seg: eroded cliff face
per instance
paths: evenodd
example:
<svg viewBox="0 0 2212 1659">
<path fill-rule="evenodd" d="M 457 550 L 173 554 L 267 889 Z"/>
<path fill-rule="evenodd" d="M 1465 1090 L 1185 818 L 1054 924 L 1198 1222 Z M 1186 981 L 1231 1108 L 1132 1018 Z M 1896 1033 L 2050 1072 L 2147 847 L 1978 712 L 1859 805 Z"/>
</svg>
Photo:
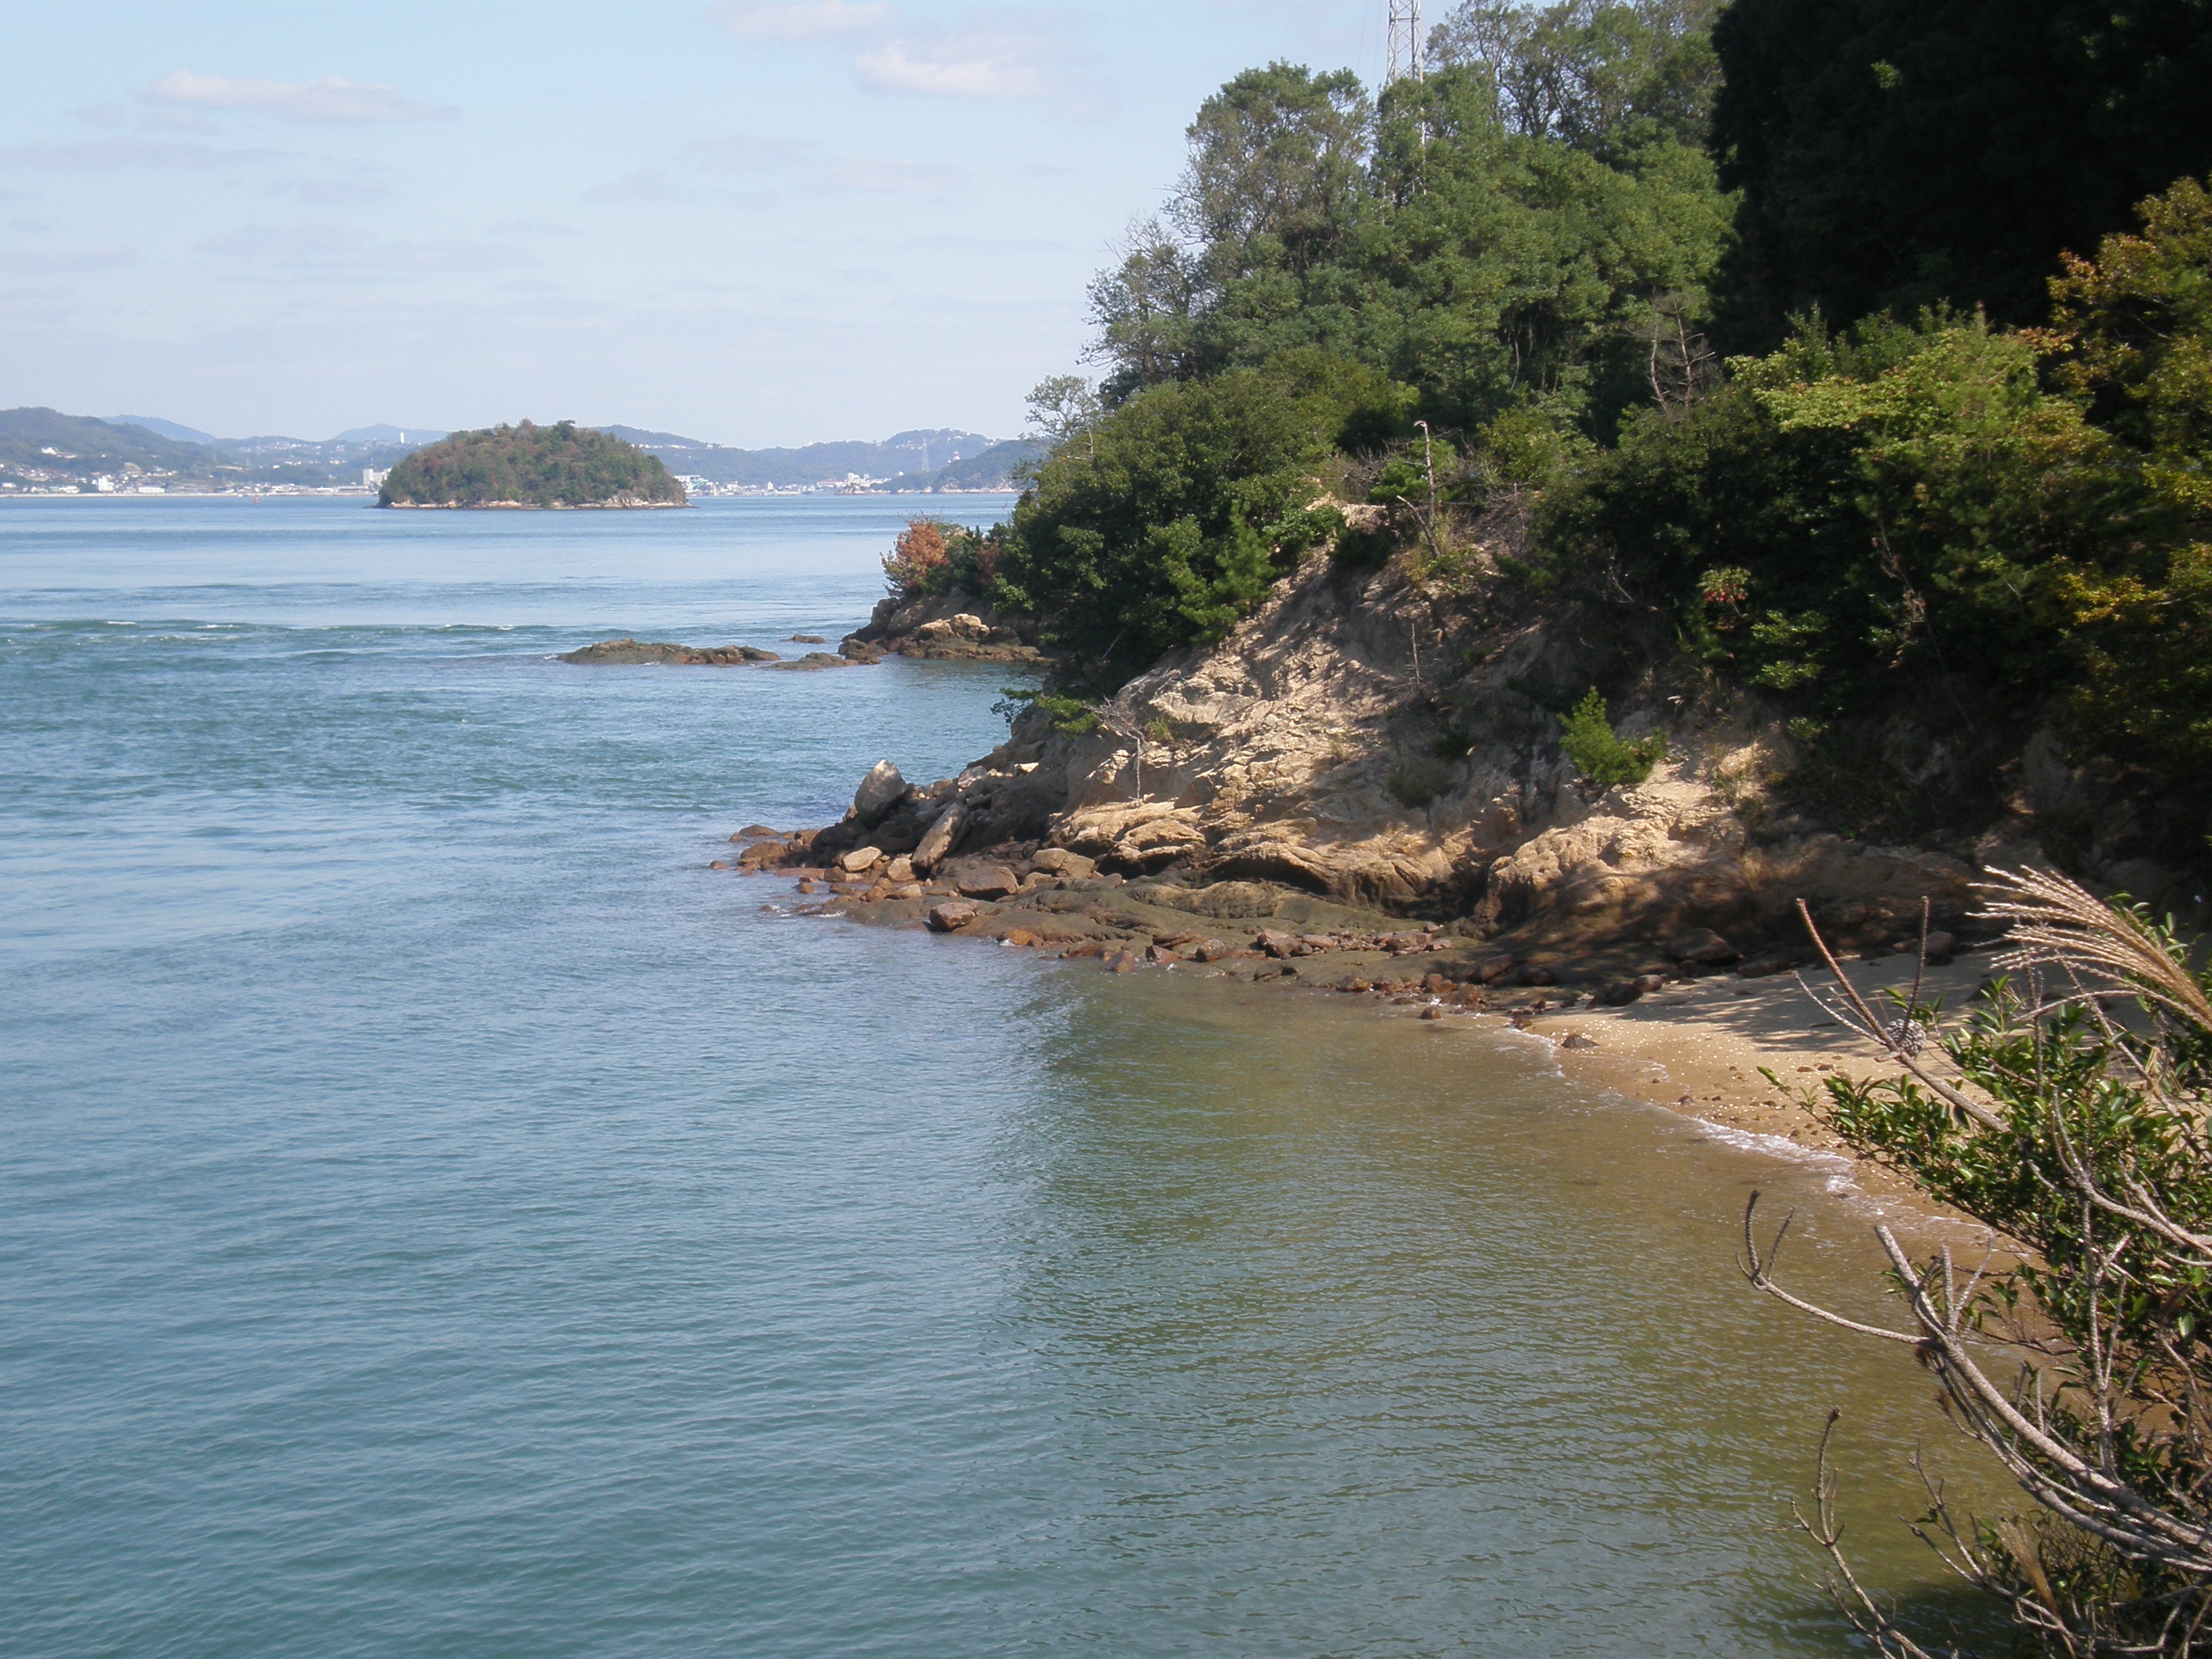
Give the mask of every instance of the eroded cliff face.
<svg viewBox="0 0 2212 1659">
<path fill-rule="evenodd" d="M 1177 653 L 1123 687 L 1091 732 L 1057 732 L 1042 709 L 1024 714 L 1005 744 L 962 773 L 818 833 L 805 858 L 816 862 L 868 844 L 912 856 L 919 872 L 989 848 L 1060 847 L 1127 876 L 1172 874 L 1186 883 L 1275 883 L 1354 906 L 1433 919 L 1553 953 L 1603 951 L 1711 927 L 1745 945 L 1803 939 L 1793 907 L 1803 898 L 1831 936 L 1849 947 L 1884 946 L 1917 929 L 1924 899 L 1942 927 L 1969 924 L 1979 868 L 2062 858 L 2089 876 L 2185 915 L 2201 905 L 2190 872 L 2129 854 L 2128 812 L 2039 733 L 2012 769 L 2008 811 L 1947 829 L 1924 846 L 1855 840 L 1781 805 L 1775 788 L 1804 758 L 1772 710 L 1651 671 L 1611 711 L 1623 737 L 1662 732 L 1668 753 L 1642 785 L 1600 789 L 1562 753 L 1557 706 L 1600 678 L 1596 629 L 1571 600 L 1536 605 L 1478 576 L 1441 595 L 1394 567 L 1352 572 L 1317 557 L 1279 584 L 1266 606 L 1218 646 Z M 1931 790 L 1950 753 L 1944 740 L 1903 732 Z"/>
</svg>

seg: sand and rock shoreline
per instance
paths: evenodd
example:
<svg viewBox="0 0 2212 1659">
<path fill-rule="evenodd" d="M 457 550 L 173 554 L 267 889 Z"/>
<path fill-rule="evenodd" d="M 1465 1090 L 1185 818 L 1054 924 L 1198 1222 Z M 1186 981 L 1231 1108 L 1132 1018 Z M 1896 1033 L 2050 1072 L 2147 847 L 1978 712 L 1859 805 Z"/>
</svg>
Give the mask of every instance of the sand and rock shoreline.
<svg viewBox="0 0 2212 1659">
<path fill-rule="evenodd" d="M 1749 954 L 1712 928 L 1692 929 L 1635 948 L 1574 951 L 1498 942 L 1471 921 L 1413 921 L 1275 883 L 1103 871 L 1092 858 L 1037 841 L 994 842 L 958 851 L 961 806 L 912 787 L 886 762 L 867 775 L 842 825 L 787 833 L 755 823 L 731 836 L 736 852 L 712 867 L 792 883 L 778 908 L 994 944 L 1117 974 L 1152 970 L 1361 1000 L 1424 1031 L 1487 1027 L 1547 1042 L 1567 1077 L 1695 1118 L 1781 1156 L 1851 1156 L 1805 1099 L 1826 1076 L 1885 1073 L 1883 1056 L 1814 1000 L 1832 976 L 1810 945 L 1792 952 L 1768 944 Z M 1935 934 L 1923 996 L 1955 1010 L 1969 1000 L 1986 973 L 1985 942 Z M 1910 986 L 1919 969 L 1917 940 L 1899 940 L 1899 949 L 1867 948 L 1843 969 L 1864 997 Z M 1884 1172 L 1856 1163 L 1850 1182 L 1868 1194 L 1899 1197 L 1905 1190 Z M 889 834 L 854 835 L 854 826 L 889 827 Z"/>
</svg>

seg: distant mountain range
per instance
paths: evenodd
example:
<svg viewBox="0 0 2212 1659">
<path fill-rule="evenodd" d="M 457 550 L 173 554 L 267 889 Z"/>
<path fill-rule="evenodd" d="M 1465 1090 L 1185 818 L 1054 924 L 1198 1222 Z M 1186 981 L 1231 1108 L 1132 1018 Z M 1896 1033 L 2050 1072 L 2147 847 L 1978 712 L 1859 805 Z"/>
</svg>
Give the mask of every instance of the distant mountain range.
<svg viewBox="0 0 2212 1659">
<path fill-rule="evenodd" d="M 386 469 L 404 455 L 449 435 L 440 429 L 374 425 L 352 428 L 320 441 L 273 435 L 223 439 L 155 416 L 117 416 L 103 419 L 64 415 L 48 408 L 0 410 L 0 483 L 33 488 L 137 472 L 192 486 L 357 483 L 363 468 Z M 859 477 L 900 492 L 1009 488 L 1018 466 L 1044 453 L 1045 446 L 1033 440 L 1001 441 L 954 429 L 904 431 L 878 443 L 849 441 L 759 450 L 733 448 L 677 434 L 620 425 L 598 428 L 657 454 L 672 472 L 738 488 L 799 489 Z"/>
<path fill-rule="evenodd" d="M 728 447 L 675 434 L 614 424 L 599 428 L 659 456 L 672 472 L 701 477 L 715 483 L 754 488 L 799 488 L 856 477 L 883 481 L 902 493 L 944 489 L 1007 489 L 1018 465 L 1044 453 L 1045 446 L 1028 439 L 1001 441 L 954 429 L 916 430 L 899 433 L 878 443 L 836 441 L 799 447 L 751 450 Z"/>
</svg>

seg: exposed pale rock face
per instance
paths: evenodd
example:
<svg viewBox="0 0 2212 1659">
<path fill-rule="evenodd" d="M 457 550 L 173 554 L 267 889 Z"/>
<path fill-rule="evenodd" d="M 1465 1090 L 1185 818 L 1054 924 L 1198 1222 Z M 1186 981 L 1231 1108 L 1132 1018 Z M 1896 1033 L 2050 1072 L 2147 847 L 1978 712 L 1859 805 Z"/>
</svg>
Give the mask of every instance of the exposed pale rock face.
<svg viewBox="0 0 2212 1659">
<path fill-rule="evenodd" d="M 1671 640 L 1655 637 L 1641 659 L 1616 636 L 1598 645 L 1572 605 L 1488 588 L 1437 598 L 1394 569 L 1348 573 L 1318 557 L 1279 584 L 1266 605 L 1218 645 L 1173 653 L 1121 688 L 1096 732 L 1062 734 L 1040 708 L 1022 714 L 1007 742 L 955 778 L 898 795 L 879 830 L 820 832 L 823 852 L 871 840 L 921 875 L 979 852 L 1036 882 L 1169 875 L 1155 902 L 1220 918 L 1280 915 L 1287 888 L 1343 905 L 1455 919 L 1458 933 L 1501 937 L 1497 975 L 1545 984 L 1535 955 L 1634 948 L 1646 959 L 1692 929 L 1718 930 L 1722 943 L 1686 953 L 1695 967 L 1779 972 L 1803 947 L 1800 898 L 1838 945 L 1859 949 L 1917 934 L 1923 902 L 1950 929 L 1973 910 L 1978 868 L 1993 850 L 2038 857 L 2056 812 L 2093 845 L 2128 846 L 2127 817 L 2048 739 L 2029 745 L 2015 809 L 1975 845 L 1968 825 L 1943 849 L 1870 844 L 1775 809 L 1769 786 L 1805 758 L 1779 719 L 1751 698 L 1717 703 L 1698 680 L 1668 682 L 1657 665 L 1614 699 L 1611 718 L 1624 738 L 1662 732 L 1668 753 L 1642 785 L 1604 789 L 1586 781 L 1562 752 L 1557 709 L 1597 680 L 1620 686 L 1622 660 L 1670 661 Z M 878 624 L 950 641 L 996 629 L 976 611 L 887 615 Z M 2100 867 L 2136 877 L 2144 896 L 2176 872 L 2107 856 Z"/>
<path fill-rule="evenodd" d="M 878 603 L 869 623 L 841 641 L 841 653 L 854 660 L 878 660 L 886 654 L 957 660 L 985 660 L 1042 665 L 1048 659 L 1037 647 L 1033 618 L 997 611 L 973 594 L 957 589 L 947 593 L 905 602 L 890 596 Z"/>
</svg>

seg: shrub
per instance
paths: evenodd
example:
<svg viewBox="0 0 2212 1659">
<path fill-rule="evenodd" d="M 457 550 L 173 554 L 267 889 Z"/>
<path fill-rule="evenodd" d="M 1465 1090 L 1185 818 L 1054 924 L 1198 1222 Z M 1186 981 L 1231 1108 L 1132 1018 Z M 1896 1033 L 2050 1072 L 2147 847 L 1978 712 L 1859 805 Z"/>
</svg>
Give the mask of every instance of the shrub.
<svg viewBox="0 0 2212 1659">
<path fill-rule="evenodd" d="M 1943 1253 L 1916 1263 L 1886 1224 L 1875 1230 L 1908 1310 L 1900 1331 L 1838 1319 L 1853 1331 L 1906 1345 L 1938 1383 L 1950 1419 L 1993 1455 L 2034 1505 L 2027 1516 L 1974 1521 L 1950 1511 L 1937 1483 L 1919 1532 L 1962 1577 L 2001 1597 L 2045 1654 L 2181 1656 L 2201 1652 L 2212 1605 L 2206 1500 L 2212 1476 L 2212 975 L 2193 969 L 2187 945 L 2137 907 L 2105 904 L 2063 878 L 2025 872 L 1996 876 L 1995 915 L 2013 924 L 2014 954 L 1998 963 L 2029 973 L 1994 981 L 1960 1029 L 1931 1041 L 1936 1011 L 1908 994 L 1879 1012 L 1838 976 L 1827 1012 L 1885 1049 L 1901 1074 L 1877 1079 L 1832 1078 L 1806 1100 L 1854 1147 L 1992 1231 L 2002 1263 L 1966 1274 Z M 1825 1456 L 1817 1518 L 1798 1522 L 1826 1552 L 1846 1610 L 1882 1654 L 1918 1654 L 1856 1586 L 1838 1540 Z M 1755 1239 L 1746 1210 L 1747 1274 L 1757 1288 L 1778 1294 L 1771 1252 Z"/>
<path fill-rule="evenodd" d="M 1101 720 L 1094 697 L 1082 693 L 1061 694 L 1022 688 L 1004 687 L 1000 701 L 993 705 L 994 711 L 1012 721 L 1030 707 L 1045 712 L 1053 730 L 1064 735 L 1085 735 L 1100 729 Z"/>
<path fill-rule="evenodd" d="M 1006 602 L 1044 618 L 1054 642 L 1078 658 L 1150 660 L 1178 645 L 1218 640 L 1255 607 L 1304 550 L 1327 540 L 1343 527 L 1340 514 L 1314 507 L 1317 473 L 1334 453 L 1347 424 L 1365 414 L 1402 410 L 1406 395 L 1380 374 L 1317 352 L 1291 353 L 1262 370 L 1235 370 L 1207 381 L 1161 385 L 1138 393 L 1085 434 L 1084 444 L 1055 452 L 1018 507 L 999 568 Z"/>
<path fill-rule="evenodd" d="M 984 533 L 946 521 L 916 519 L 896 538 L 893 551 L 881 562 L 891 592 L 902 601 L 961 590 L 984 599 L 991 596 L 1005 533 L 1001 526 Z"/>
<path fill-rule="evenodd" d="M 1667 750 L 1664 737 L 1656 733 L 1632 742 L 1622 739 L 1609 724 L 1606 702 L 1595 687 L 1563 719 L 1562 746 L 1574 765 L 1593 781 L 1607 787 L 1642 784 Z"/>
</svg>

